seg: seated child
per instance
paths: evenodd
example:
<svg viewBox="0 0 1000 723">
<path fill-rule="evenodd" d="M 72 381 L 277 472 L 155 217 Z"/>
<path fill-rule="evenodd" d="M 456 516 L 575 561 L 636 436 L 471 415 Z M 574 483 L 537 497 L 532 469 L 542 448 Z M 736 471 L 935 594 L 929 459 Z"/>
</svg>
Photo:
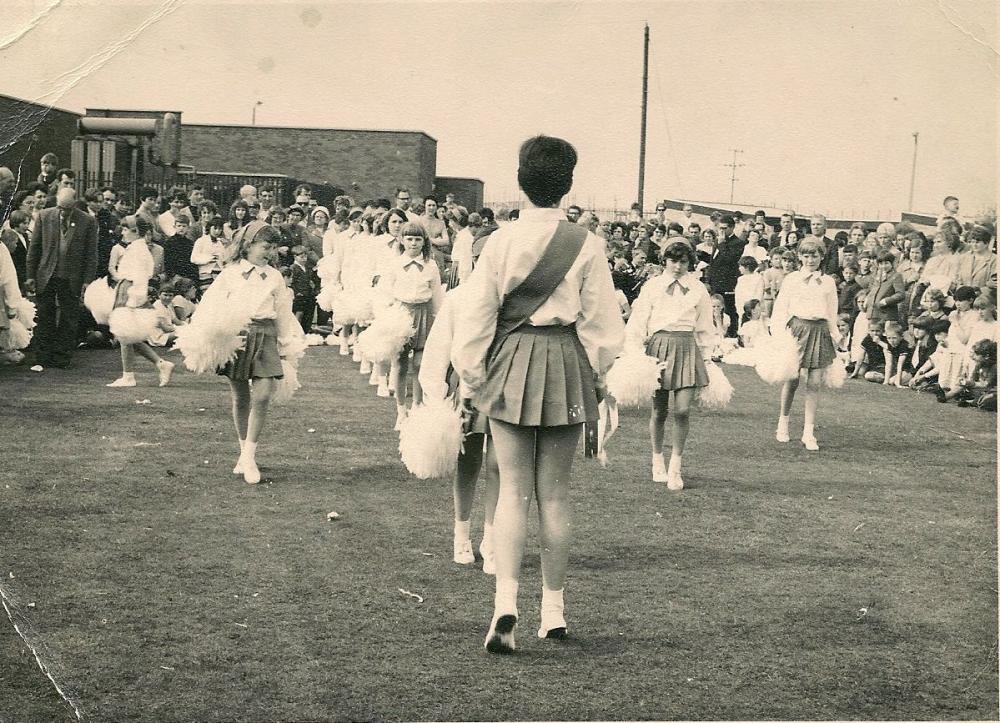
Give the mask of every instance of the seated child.
<svg viewBox="0 0 1000 723">
<path fill-rule="evenodd" d="M 875 325 L 869 329 L 868 333 L 860 343 L 862 353 L 849 377 L 852 378 L 861 378 L 871 381 L 883 381 L 886 366 L 884 348 L 885 343 L 882 334 L 882 327 Z"/>
<path fill-rule="evenodd" d="M 157 329 L 147 340 L 150 345 L 158 347 L 167 347 L 176 339 L 175 328 L 181 323 L 174 312 L 172 302 L 176 292 L 172 284 L 164 283 L 159 286 L 157 298 L 151 308 L 156 312 L 157 320 Z"/>
<path fill-rule="evenodd" d="M 728 364 L 735 364 L 749 366 L 755 366 L 757 351 L 754 347 L 769 337 L 769 333 L 766 322 L 762 317 L 762 301 L 755 299 L 751 299 L 744 304 L 744 311 L 738 334 L 742 347 L 733 350 L 724 355 L 723 361 Z"/>
<path fill-rule="evenodd" d="M 901 375 L 906 360 L 909 356 L 911 351 L 910 344 L 904 339 L 902 325 L 894 321 L 886 321 L 884 328 L 884 343 L 885 365 L 884 378 L 881 380 L 874 378 L 869 381 L 882 381 L 883 384 L 899 386 Z"/>
<path fill-rule="evenodd" d="M 947 320 L 948 314 L 945 308 L 947 298 L 943 292 L 937 288 L 931 287 L 924 294 L 921 301 L 921 307 L 923 311 L 917 318 L 924 318 L 933 321 Z"/>
<path fill-rule="evenodd" d="M 837 327 L 841 337 L 835 346 L 836 357 L 842 361 L 849 374 L 853 369 L 853 362 L 851 358 L 852 325 L 851 314 L 838 314 Z"/>
<path fill-rule="evenodd" d="M 737 310 L 745 310 L 747 302 L 751 300 L 762 300 L 764 291 L 763 278 L 757 271 L 759 265 L 757 260 L 751 256 L 743 256 L 738 262 L 740 274 L 735 287 L 735 305 Z M 743 320 L 742 315 L 738 322 L 738 328 L 742 326 Z"/>
<path fill-rule="evenodd" d="M 929 360 L 936 349 L 938 343 L 928 329 L 936 322 L 929 320 L 921 320 L 913 319 L 910 328 L 914 341 L 909 355 L 904 361 L 902 370 L 897 374 L 897 386 L 907 385 L 911 388 L 916 388 L 922 383 L 922 379 L 917 379 L 918 370 Z"/>
<path fill-rule="evenodd" d="M 912 386 L 923 391 L 933 391 L 938 397 L 939 401 L 946 401 L 942 392 L 946 392 L 956 385 L 961 368 L 961 349 L 957 355 L 954 348 L 949 341 L 949 331 L 950 323 L 946 319 L 933 322 L 929 329 L 934 336 L 937 344 L 937 348 L 925 364 L 920 367 L 914 377 Z"/>
<path fill-rule="evenodd" d="M 979 320 L 979 313 L 972 307 L 978 294 L 975 288 L 968 286 L 962 286 L 955 290 L 953 294 L 955 308 L 948 316 L 950 324 L 950 335 L 964 345 L 969 342 L 973 325 Z"/>
<path fill-rule="evenodd" d="M 181 276 L 174 285 L 175 295 L 171 301 L 171 305 L 175 316 L 181 324 L 189 321 L 196 308 L 196 301 L 198 288 L 196 282 Z"/>
<path fill-rule="evenodd" d="M 970 353 L 975 365 L 970 375 L 961 377 L 957 388 L 945 394 L 950 398 L 958 398 L 958 406 L 975 406 L 988 411 L 996 411 L 997 373 L 997 341 L 986 339 L 981 339 L 972 346 Z"/>
</svg>

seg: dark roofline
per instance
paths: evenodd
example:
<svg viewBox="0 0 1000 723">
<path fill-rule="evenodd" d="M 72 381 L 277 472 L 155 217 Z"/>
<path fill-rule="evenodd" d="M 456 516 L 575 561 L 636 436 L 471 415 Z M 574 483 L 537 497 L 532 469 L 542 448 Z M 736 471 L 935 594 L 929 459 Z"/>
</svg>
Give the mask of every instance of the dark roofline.
<svg viewBox="0 0 1000 723">
<path fill-rule="evenodd" d="M 474 181 L 480 183 L 484 183 L 482 179 L 474 177 L 452 176 L 435 176 L 435 179 L 452 180 L 470 181 Z"/>
<path fill-rule="evenodd" d="M 88 113 L 93 112 L 130 113 L 171 113 L 181 115 L 184 111 L 172 110 L 137 109 L 115 108 L 91 108 L 89 107 L 84 110 Z"/>
<path fill-rule="evenodd" d="M 399 129 L 370 129 L 348 128 L 334 128 L 291 126 L 230 124 L 208 123 L 194 123 L 182 122 L 182 128 L 187 127 L 242 128 L 252 130 L 260 129 L 279 130 L 331 131 L 367 133 L 381 133 L 414 134 L 422 135 L 436 143 L 437 139 L 423 131 Z"/>
<path fill-rule="evenodd" d="M 40 108 L 44 108 L 82 117 L 83 113 L 62 108 L 55 106 L 51 106 L 22 98 L 1 93 L 0 94 L 0 98 L 3 98 L 26 104 L 35 106 Z"/>
</svg>

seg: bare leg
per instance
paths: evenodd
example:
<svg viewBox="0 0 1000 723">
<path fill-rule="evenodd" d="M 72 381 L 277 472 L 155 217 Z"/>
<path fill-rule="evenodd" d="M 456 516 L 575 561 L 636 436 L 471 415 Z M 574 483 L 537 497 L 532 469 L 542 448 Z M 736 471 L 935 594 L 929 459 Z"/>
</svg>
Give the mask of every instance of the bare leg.
<svg viewBox="0 0 1000 723">
<path fill-rule="evenodd" d="M 696 392 L 696 388 L 685 388 L 674 391 L 674 414 L 672 428 L 672 456 L 678 458 L 682 456 L 689 430 L 690 406 Z"/>
<path fill-rule="evenodd" d="M 390 387 L 394 387 L 398 413 L 401 415 L 405 414 L 406 400 L 406 385 L 409 365 L 408 352 L 404 351 L 398 357 L 394 363 L 391 370 L 391 376 Z"/>
<path fill-rule="evenodd" d="M 144 358 L 150 361 L 154 364 L 158 364 L 162 361 L 160 356 L 156 353 L 148 343 L 144 342 L 141 342 L 133 345 L 135 352 Z"/>
<path fill-rule="evenodd" d="M 247 428 L 246 441 L 257 444 L 267 418 L 270 399 L 278 380 L 266 378 L 264 379 L 256 379 L 253 384 L 251 392 L 251 402 L 250 411 L 247 422 Z"/>
<path fill-rule="evenodd" d="M 129 344 L 121 344 L 120 347 L 123 374 L 129 374 L 134 373 L 134 354 L 133 345 Z"/>
<path fill-rule="evenodd" d="M 519 426 L 491 419 L 490 422 L 499 470 L 499 484 L 498 499 L 494 519 L 494 546 L 498 578 L 518 581 L 526 534 L 527 514 L 535 487 L 535 460 L 536 428 Z"/>
<path fill-rule="evenodd" d="M 658 389 L 654 393 L 649 422 L 649 431 L 653 456 L 662 454 L 665 431 L 665 424 L 668 414 L 670 393 L 668 390 Z"/>
<path fill-rule="evenodd" d="M 248 425 L 248 421 L 251 405 L 251 395 L 249 382 L 245 381 L 237 381 L 230 379 L 229 382 L 231 390 L 233 419 L 241 446 L 247 435 Z"/>
<path fill-rule="evenodd" d="M 412 391 L 412 405 L 416 406 L 422 403 L 422 389 L 419 383 L 418 377 L 422 358 L 422 349 L 414 351 L 412 363 L 409 370 L 409 375 Z"/>
<path fill-rule="evenodd" d="M 485 522 L 489 527 L 493 526 L 498 499 L 499 489 L 499 470 L 496 455 L 495 446 L 490 436 L 487 436 L 485 441 L 484 472 L 484 487 L 483 494 Z"/>
<path fill-rule="evenodd" d="M 583 426 L 578 424 L 566 426 L 539 428 L 537 434 L 535 466 L 535 492 L 537 497 L 542 548 L 541 563 L 544 587 L 550 590 L 560 590 L 564 587 L 569 551 L 571 512 L 568 500 L 572 464 Z"/>
<path fill-rule="evenodd" d="M 789 416 L 794 399 L 799 383 L 799 378 L 797 377 L 794 379 L 786 382 L 782 385 L 781 392 L 780 415 L 785 417 Z"/>
</svg>

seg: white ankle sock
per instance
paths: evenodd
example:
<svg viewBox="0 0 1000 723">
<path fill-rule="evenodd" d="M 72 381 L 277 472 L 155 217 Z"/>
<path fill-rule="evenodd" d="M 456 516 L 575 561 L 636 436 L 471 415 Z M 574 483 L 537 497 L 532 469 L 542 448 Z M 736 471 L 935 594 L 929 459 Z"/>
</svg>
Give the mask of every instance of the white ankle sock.
<svg viewBox="0 0 1000 723">
<path fill-rule="evenodd" d="M 245 446 L 245 439 L 239 439 L 240 453 L 241 457 L 243 453 Z"/>
<path fill-rule="evenodd" d="M 815 438 L 814 431 L 814 427 L 810 424 L 806 424 L 803 428 L 802 438 Z"/>
<path fill-rule="evenodd" d="M 247 440 L 243 443 L 241 456 L 251 461 L 255 461 L 255 455 L 258 443 Z"/>
<path fill-rule="evenodd" d="M 483 541 L 488 541 L 492 544 L 493 528 L 493 524 L 489 522 L 484 521 Z"/>
<path fill-rule="evenodd" d="M 504 578 L 496 577 L 496 588 L 494 606 L 494 615 L 512 614 L 517 615 L 517 598 L 519 585 L 518 581 L 511 578 Z"/>
<path fill-rule="evenodd" d="M 676 472 L 680 472 L 682 461 L 682 457 L 679 455 L 672 454 L 669 463 L 669 470 Z"/>
<path fill-rule="evenodd" d="M 563 597 L 564 589 L 555 590 L 551 590 L 543 586 L 542 593 L 542 601 L 541 606 L 543 613 L 547 610 L 554 610 L 562 611 L 564 607 L 564 602 Z"/>
<path fill-rule="evenodd" d="M 455 520 L 454 525 L 454 537 L 456 541 L 462 541 L 462 542 L 470 540 L 471 530 L 471 520 L 467 520 L 463 521 Z"/>
</svg>

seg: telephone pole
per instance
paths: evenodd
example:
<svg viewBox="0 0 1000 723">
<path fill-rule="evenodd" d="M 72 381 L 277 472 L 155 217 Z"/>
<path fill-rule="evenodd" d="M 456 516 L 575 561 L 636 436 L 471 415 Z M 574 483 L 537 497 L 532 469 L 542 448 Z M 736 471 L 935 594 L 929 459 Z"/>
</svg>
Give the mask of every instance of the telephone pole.
<svg viewBox="0 0 1000 723">
<path fill-rule="evenodd" d="M 646 23 L 644 33 L 643 73 L 642 90 L 641 123 L 638 180 L 638 188 L 637 201 L 641 209 L 643 206 L 646 145 L 648 81 L 649 27 Z"/>
<path fill-rule="evenodd" d="M 737 163 L 737 154 L 742 154 L 744 151 L 740 149 L 730 149 L 733 154 L 733 161 L 723 166 L 731 168 L 731 188 L 730 203 L 734 203 L 734 197 L 735 183 L 737 179 L 735 175 L 737 168 L 745 166 L 743 163 Z"/>
<path fill-rule="evenodd" d="M 913 210 L 913 204 L 916 173 L 918 140 L 919 133 L 917 132 L 912 133 L 914 143 L 910 190 L 909 197 L 908 210 L 912 212 Z"/>
</svg>

